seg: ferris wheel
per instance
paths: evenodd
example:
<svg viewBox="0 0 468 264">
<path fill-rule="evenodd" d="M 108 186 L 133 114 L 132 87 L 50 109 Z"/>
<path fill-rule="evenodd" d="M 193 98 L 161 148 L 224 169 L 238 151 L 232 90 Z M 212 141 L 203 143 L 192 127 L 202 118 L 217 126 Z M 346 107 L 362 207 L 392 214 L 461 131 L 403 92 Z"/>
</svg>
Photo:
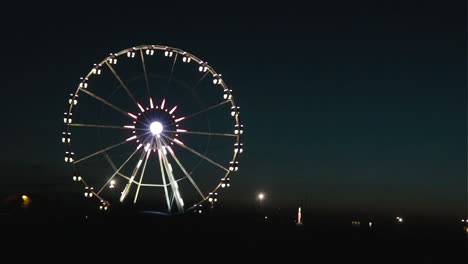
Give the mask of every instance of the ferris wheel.
<svg viewBox="0 0 468 264">
<path fill-rule="evenodd" d="M 69 95 L 67 109 L 63 118 L 66 128 L 62 135 L 62 141 L 65 145 L 65 162 L 70 163 L 73 171 L 73 181 L 83 184 L 84 197 L 101 210 L 109 210 L 111 202 L 134 203 L 140 202 L 157 206 L 170 213 L 182 213 L 193 208 L 198 212 L 204 201 L 213 204 L 218 201 L 218 190 L 230 187 L 230 178 L 239 168 L 238 156 L 244 151 L 242 141 L 243 127 L 239 118 L 240 109 L 234 100 L 233 93 L 221 76 L 208 63 L 189 53 L 176 48 L 157 45 L 143 45 L 112 53 L 94 66 L 80 81 L 74 92 Z"/>
</svg>

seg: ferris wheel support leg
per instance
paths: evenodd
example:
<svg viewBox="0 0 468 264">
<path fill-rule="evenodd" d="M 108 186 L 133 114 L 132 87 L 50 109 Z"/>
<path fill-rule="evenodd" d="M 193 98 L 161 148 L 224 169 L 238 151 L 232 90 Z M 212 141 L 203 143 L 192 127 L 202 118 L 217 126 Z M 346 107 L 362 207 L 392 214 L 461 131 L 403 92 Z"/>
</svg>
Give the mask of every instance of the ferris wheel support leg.
<svg viewBox="0 0 468 264">
<path fill-rule="evenodd" d="M 171 202 L 171 207 L 174 202 L 175 196 L 175 195 L 172 195 Z"/>
<path fill-rule="evenodd" d="M 169 152 L 178 165 L 185 175 L 189 180 L 200 195 L 201 196 L 204 201 L 206 198 L 196 183 L 192 178 L 190 175 L 183 166 L 175 155 L 175 154 L 169 146 Z M 164 141 L 162 138 L 161 140 L 164 142 Z"/>
<path fill-rule="evenodd" d="M 145 160 L 141 174 L 138 185 L 135 196 L 134 201 L 134 203 L 136 203 L 139 193 L 141 186 L 145 171 L 148 159 L 150 155 L 151 151 L 151 149 L 148 149 L 147 152 Z"/>
<path fill-rule="evenodd" d="M 179 212 L 183 213 L 184 209 L 183 210 L 184 204 L 184 203 L 179 191 L 178 185 L 174 178 L 171 166 L 167 159 L 165 151 L 161 142 L 157 137 L 158 144 L 161 151 L 163 163 L 167 173 L 173 193 L 175 197 L 176 204 L 178 208 Z"/>
<path fill-rule="evenodd" d="M 174 178 L 173 172 L 172 171 L 172 167 L 168 161 L 166 156 L 164 154 L 163 159 L 164 164 L 165 162 L 166 171 L 168 175 L 168 178 L 170 182 L 171 187 L 173 192 L 173 196 L 175 197 L 176 204 L 178 209 L 180 213 L 183 213 L 184 211 L 184 203 L 179 191 L 179 187 L 177 183 Z"/>
<path fill-rule="evenodd" d="M 172 208 L 172 203 L 170 203 L 169 199 L 169 195 L 167 187 L 163 164 L 162 157 L 162 151 L 158 140 L 156 140 L 158 152 L 158 156 L 161 172 L 162 178 L 165 194 L 165 196 L 168 208 L 168 212 L 171 212 Z"/>
<path fill-rule="evenodd" d="M 146 153 L 146 152 L 143 148 L 143 153 L 142 153 L 138 162 L 133 171 L 129 180 L 122 193 L 120 198 L 120 202 L 123 202 L 127 196 L 130 190 L 135 177 L 143 161 L 143 158 Z"/>
</svg>

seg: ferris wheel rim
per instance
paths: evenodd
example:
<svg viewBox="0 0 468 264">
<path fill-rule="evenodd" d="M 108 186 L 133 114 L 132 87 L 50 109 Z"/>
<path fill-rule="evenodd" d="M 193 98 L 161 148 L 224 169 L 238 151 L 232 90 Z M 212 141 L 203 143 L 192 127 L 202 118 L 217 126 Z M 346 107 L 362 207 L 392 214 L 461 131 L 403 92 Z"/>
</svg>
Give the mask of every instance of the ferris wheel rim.
<svg viewBox="0 0 468 264">
<path fill-rule="evenodd" d="M 192 54 L 177 48 L 159 45 L 141 45 L 130 48 L 124 49 L 116 53 L 112 53 L 106 57 L 99 63 L 94 65 L 85 77 L 80 78 L 83 80 L 79 83 L 73 94 L 73 98 L 76 98 L 81 91 L 91 96 L 105 104 L 124 114 L 128 117 L 131 113 L 105 102 L 105 99 L 91 95 L 91 92 L 85 87 L 82 86 L 94 75 L 93 71 L 105 65 L 111 70 L 133 100 L 135 104 L 140 105 L 138 103 L 125 86 L 125 84 L 119 78 L 109 63 L 109 60 L 120 57 L 130 52 L 140 52 L 143 63 L 143 67 L 145 72 L 145 79 L 147 76 L 144 60 L 144 51 L 151 50 L 157 50 L 167 52 L 175 52 L 174 64 L 178 55 L 179 55 L 189 58 L 200 65 L 206 68 L 205 73 L 195 86 L 210 73 L 215 78 L 220 78 L 221 75 L 216 72 L 213 67 L 206 62 L 197 57 Z M 230 90 L 224 80 L 223 80 L 218 83 L 223 89 L 229 93 L 229 99 L 222 101 L 222 104 L 230 103 L 232 108 L 238 107 L 235 102 Z M 109 201 L 100 196 L 102 190 L 113 177 L 117 175 L 121 176 L 117 170 L 114 175 L 105 183 L 98 192 L 92 191 L 92 193 L 96 198 L 100 199 L 102 203 L 109 205 Z M 232 170 L 224 168 L 226 172 L 222 179 L 210 194 L 215 192 L 220 188 L 222 188 L 222 181 L 228 179 L 230 174 L 232 173 Z M 209 199 L 209 195 L 202 195 L 202 200 L 187 209 L 190 210 Z M 236 141 L 235 145 L 241 145 L 241 134 L 229 134 L 229 136 L 235 137 Z M 235 122 L 235 127 L 241 127 L 238 114 L 233 115 Z M 71 127 L 77 125 L 75 124 L 66 122 L 66 130 L 67 134 L 70 134 Z M 230 162 L 237 162 L 239 151 L 235 151 Z M 71 116 L 75 104 L 70 104 L 67 112 L 67 116 Z M 80 180 L 85 186 L 85 188 L 92 188 L 82 177 Z M 76 167 L 80 160 L 72 162 L 75 173 L 79 169 Z M 67 149 L 71 150 L 70 140 L 66 142 Z M 141 186 L 151 186 L 147 185 L 142 185 L 140 181 L 138 187 L 138 191 Z M 147 78 L 146 78 L 146 82 L 150 91 Z M 164 140 L 170 140 L 167 136 Z M 196 131 L 192 131 L 192 133 L 197 133 Z M 163 187 L 154 185 L 154 187 Z M 125 127 L 120 129 L 126 129 Z"/>
</svg>

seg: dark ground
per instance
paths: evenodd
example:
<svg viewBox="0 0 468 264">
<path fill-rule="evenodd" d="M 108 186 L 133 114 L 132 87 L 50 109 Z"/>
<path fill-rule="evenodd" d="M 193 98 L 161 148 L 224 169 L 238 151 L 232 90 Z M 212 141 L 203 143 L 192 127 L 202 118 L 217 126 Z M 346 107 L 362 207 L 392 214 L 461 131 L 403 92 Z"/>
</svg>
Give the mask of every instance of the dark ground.
<svg viewBox="0 0 468 264">
<path fill-rule="evenodd" d="M 276 218 L 265 220 L 263 216 L 251 214 L 166 216 L 136 212 L 121 214 L 113 212 L 106 215 L 89 215 L 87 219 L 83 216 L 48 217 L 43 215 L 0 215 L 2 238 L 2 256 L 11 255 L 15 257 L 26 258 L 30 257 L 47 260 L 57 259 L 64 260 L 59 253 L 64 255 L 66 260 L 94 260 L 104 258 L 123 260 L 128 259 L 132 260 L 149 258 L 153 263 L 167 257 L 177 260 L 187 259 L 199 262 L 214 261 L 263 259 L 262 262 L 273 261 L 277 258 L 282 262 L 300 261 L 304 263 L 467 263 L 467 235 L 463 232 L 461 224 L 418 220 L 397 224 L 391 220 L 374 222 L 371 230 L 368 226 L 368 222 L 362 222 L 360 227 L 351 226 L 351 222 L 309 216 L 303 226 L 296 226 L 291 219 Z"/>
</svg>

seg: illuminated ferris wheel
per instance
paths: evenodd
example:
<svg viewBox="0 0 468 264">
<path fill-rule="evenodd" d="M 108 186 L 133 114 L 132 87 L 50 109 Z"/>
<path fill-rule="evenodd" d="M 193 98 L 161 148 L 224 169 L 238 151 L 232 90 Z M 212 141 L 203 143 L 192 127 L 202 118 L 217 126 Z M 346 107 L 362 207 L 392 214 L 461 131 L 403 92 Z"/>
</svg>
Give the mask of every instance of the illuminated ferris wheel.
<svg viewBox="0 0 468 264">
<path fill-rule="evenodd" d="M 239 169 L 238 158 L 243 149 L 241 138 L 243 131 L 239 118 L 239 106 L 235 103 L 232 91 L 218 73 L 206 62 L 180 49 L 156 45 L 142 45 L 113 53 L 94 65 L 86 76 L 82 77 L 75 91 L 69 95 L 67 110 L 64 114 L 65 131 L 62 136 L 62 141 L 65 145 L 65 162 L 72 164 L 73 180 L 84 185 L 84 196 L 94 202 L 100 210 L 108 210 L 112 201 L 150 204 L 170 213 L 181 213 L 196 208 L 197 212 L 204 201 L 212 204 L 218 200 L 218 190 L 230 186 L 230 176 Z"/>
</svg>

